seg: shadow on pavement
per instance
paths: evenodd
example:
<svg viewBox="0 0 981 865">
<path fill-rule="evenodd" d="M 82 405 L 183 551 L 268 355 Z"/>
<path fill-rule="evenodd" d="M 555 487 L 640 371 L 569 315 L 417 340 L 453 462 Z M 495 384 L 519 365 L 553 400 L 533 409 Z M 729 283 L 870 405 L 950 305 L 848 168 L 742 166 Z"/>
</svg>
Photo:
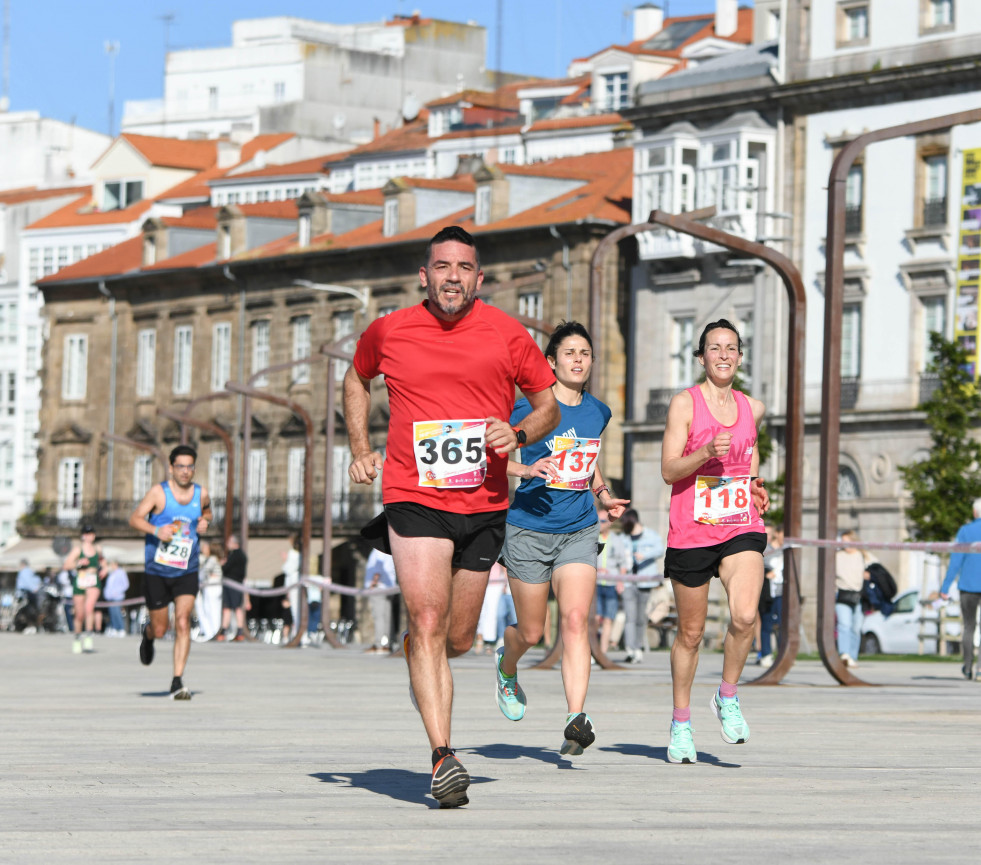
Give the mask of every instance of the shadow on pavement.
<svg viewBox="0 0 981 865">
<path fill-rule="evenodd" d="M 572 760 L 563 756 L 556 750 L 542 748 L 501 743 L 496 743 L 473 747 L 457 748 L 457 752 L 475 754 L 489 759 L 506 760 L 513 760 L 523 758 L 528 758 L 555 765 L 558 769 L 577 769 Z"/>
<path fill-rule="evenodd" d="M 628 756 L 635 756 L 658 760 L 665 763 L 669 762 L 667 756 L 667 747 L 655 747 L 632 743 L 630 744 L 618 744 L 602 748 L 598 750 L 618 753 Z M 698 762 L 705 763 L 723 768 L 742 768 L 741 764 L 723 761 L 713 754 L 707 753 L 702 750 L 698 750 Z"/>
<path fill-rule="evenodd" d="M 362 772 L 341 772 L 335 773 L 323 772 L 313 773 L 309 776 L 325 783 L 341 787 L 361 789 L 397 800 L 415 804 L 420 804 L 437 810 L 439 806 L 429 793 L 432 774 L 398 769 L 375 769 Z M 471 785 L 492 781 L 494 779 L 475 777 L 471 776 Z"/>
</svg>

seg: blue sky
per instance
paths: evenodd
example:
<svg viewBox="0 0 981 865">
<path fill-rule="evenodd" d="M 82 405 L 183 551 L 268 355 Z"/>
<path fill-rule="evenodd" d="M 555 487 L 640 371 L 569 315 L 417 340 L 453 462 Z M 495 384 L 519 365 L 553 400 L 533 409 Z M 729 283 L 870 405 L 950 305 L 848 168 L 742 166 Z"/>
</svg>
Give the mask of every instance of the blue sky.
<svg viewBox="0 0 981 865">
<path fill-rule="evenodd" d="M 161 97 L 166 26 L 161 17 L 173 13 L 168 42 L 172 49 L 229 45 L 233 19 L 285 15 L 339 23 L 378 21 L 418 10 L 425 16 L 461 21 L 474 20 L 488 28 L 488 67 L 496 67 L 498 2 L 491 0 L 362 0 L 353 3 L 336 0 L 109 0 L 0 0 L 10 5 L 10 110 L 38 110 L 43 115 L 104 132 L 108 129 L 110 77 L 110 60 L 103 46 L 110 40 L 121 45 L 115 60 L 115 115 L 117 132 L 124 100 Z M 632 38 L 630 11 L 643 0 L 502 0 L 501 65 L 505 71 L 544 76 L 562 75 L 571 59 Z M 657 0 L 670 16 L 713 12 L 716 0 Z"/>
</svg>

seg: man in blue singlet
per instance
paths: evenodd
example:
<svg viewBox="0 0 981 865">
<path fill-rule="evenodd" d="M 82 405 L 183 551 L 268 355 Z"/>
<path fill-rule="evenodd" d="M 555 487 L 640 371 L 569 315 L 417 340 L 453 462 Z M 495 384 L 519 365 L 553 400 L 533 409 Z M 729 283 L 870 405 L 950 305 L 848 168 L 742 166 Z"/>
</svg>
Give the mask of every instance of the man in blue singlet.
<svg viewBox="0 0 981 865">
<path fill-rule="evenodd" d="M 143 632 L 140 648 L 140 661 L 148 666 L 154 659 L 154 640 L 165 635 L 169 625 L 168 606 L 173 601 L 175 608 L 174 674 L 169 695 L 174 700 L 191 700 L 191 692 L 183 685 L 182 678 L 190 647 L 190 617 L 199 588 L 198 579 L 199 535 L 207 529 L 212 519 L 208 490 L 193 482 L 197 452 L 192 446 L 179 445 L 170 452 L 170 479 L 152 487 L 131 515 L 128 524 L 146 535 L 144 589 L 150 620 Z"/>
</svg>

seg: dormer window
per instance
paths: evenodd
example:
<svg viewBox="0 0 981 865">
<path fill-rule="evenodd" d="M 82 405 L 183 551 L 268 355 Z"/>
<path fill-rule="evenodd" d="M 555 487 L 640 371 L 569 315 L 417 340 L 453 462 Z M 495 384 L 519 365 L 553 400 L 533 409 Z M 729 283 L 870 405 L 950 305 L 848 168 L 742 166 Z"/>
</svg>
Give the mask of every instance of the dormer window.
<svg viewBox="0 0 981 865">
<path fill-rule="evenodd" d="M 123 209 L 143 199 L 144 195 L 143 188 L 143 180 L 137 180 L 129 181 L 123 180 L 105 181 L 104 188 L 102 210 L 109 211 Z"/>
<path fill-rule="evenodd" d="M 150 266 L 156 264 L 156 244 L 155 239 L 151 236 L 145 236 L 143 243 L 143 266 Z"/>
<path fill-rule="evenodd" d="M 298 227 L 298 242 L 301 247 L 308 247 L 311 241 L 311 226 L 312 218 L 310 212 L 300 213 Z"/>
<path fill-rule="evenodd" d="M 604 106 L 607 110 L 616 111 L 629 106 L 629 75 L 627 71 L 620 71 L 612 73 L 601 75 L 604 95 Z"/>
<path fill-rule="evenodd" d="M 231 256 L 231 233 L 230 226 L 226 225 L 222 225 L 219 230 L 220 240 L 220 259 L 229 259 Z"/>
</svg>

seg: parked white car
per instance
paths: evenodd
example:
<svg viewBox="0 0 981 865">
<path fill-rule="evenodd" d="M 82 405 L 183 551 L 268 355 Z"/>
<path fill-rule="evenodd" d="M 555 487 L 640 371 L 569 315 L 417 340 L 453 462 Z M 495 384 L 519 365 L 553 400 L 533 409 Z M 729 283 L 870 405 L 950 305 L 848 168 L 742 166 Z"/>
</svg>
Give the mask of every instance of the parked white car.
<svg viewBox="0 0 981 865">
<path fill-rule="evenodd" d="M 924 639 L 923 651 L 927 654 L 937 654 L 937 636 L 940 612 L 932 603 L 920 604 L 918 590 L 912 589 L 901 593 L 895 598 L 895 609 L 887 618 L 879 610 L 865 616 L 862 627 L 860 654 L 918 654 L 920 650 L 920 631 L 933 636 Z M 956 643 L 961 636 L 960 609 L 958 603 L 948 602 L 948 614 L 957 616 L 958 620 L 945 622 L 945 638 Z M 981 635 L 976 629 L 975 644 Z"/>
</svg>

